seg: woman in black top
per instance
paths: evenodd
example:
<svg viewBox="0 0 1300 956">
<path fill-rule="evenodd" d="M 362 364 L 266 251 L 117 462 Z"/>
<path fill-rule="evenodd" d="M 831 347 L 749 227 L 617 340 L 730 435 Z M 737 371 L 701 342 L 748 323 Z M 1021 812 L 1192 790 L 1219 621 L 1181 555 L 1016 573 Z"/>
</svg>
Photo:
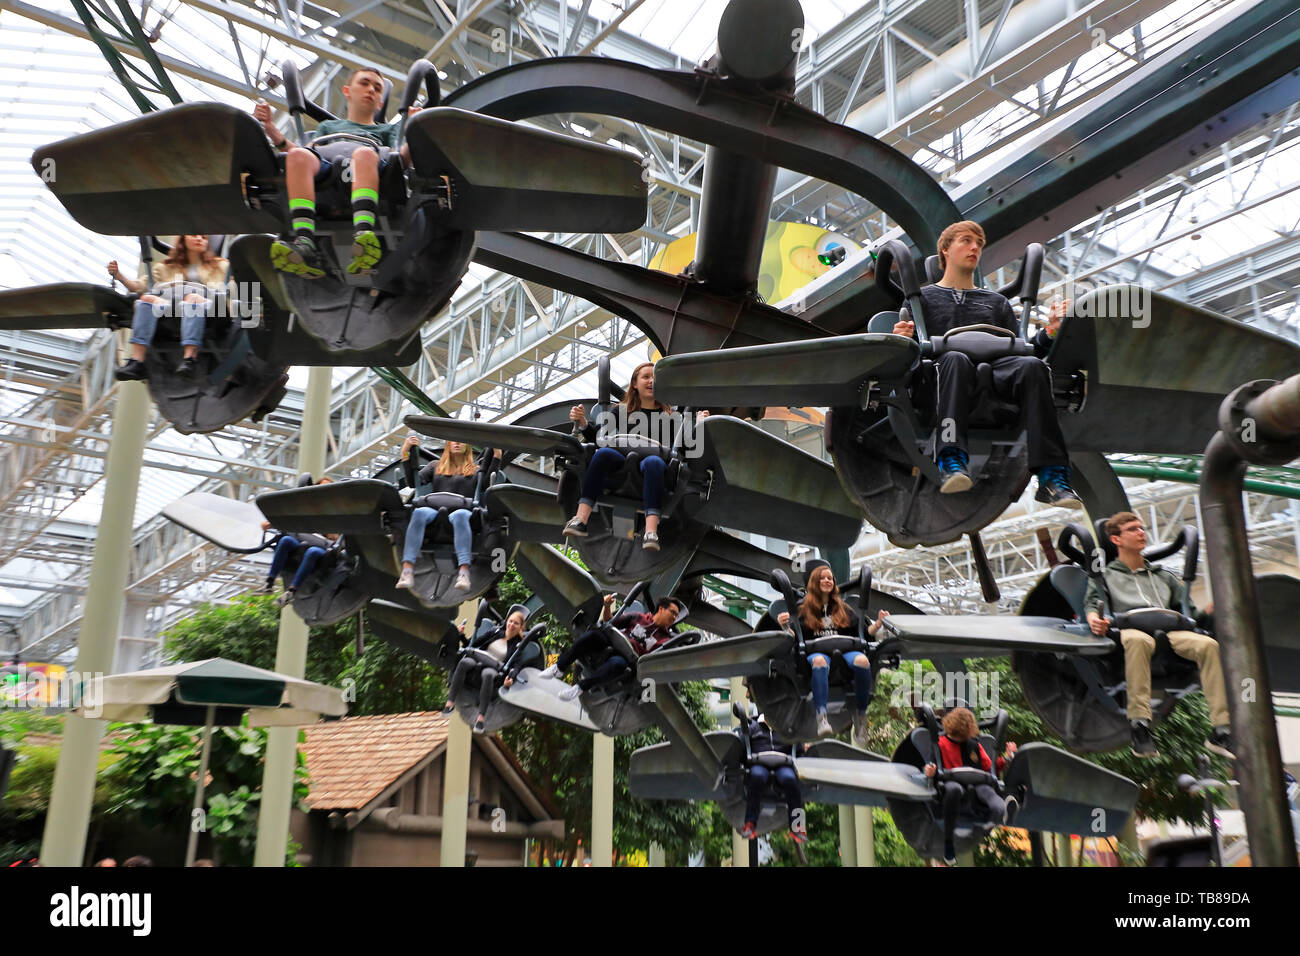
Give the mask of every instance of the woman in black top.
<svg viewBox="0 0 1300 956">
<path fill-rule="evenodd" d="M 542 653 L 539 645 L 532 644 L 516 657 L 527 620 L 528 610 L 523 604 L 512 605 L 504 624 L 475 639 L 469 647 L 483 651 L 503 665 L 516 656 L 502 684 L 508 688 L 513 682 L 515 673 L 523 667 L 535 665 L 541 661 Z M 454 702 L 470 673 L 476 668 L 480 669 L 480 691 L 478 712 L 473 728 L 478 734 L 484 731 L 486 714 L 499 670 L 483 664 L 481 660 L 467 653 L 461 657 L 452 676 L 443 713 L 449 714 L 455 710 Z"/>
<path fill-rule="evenodd" d="M 806 593 L 798 609 L 806 641 L 835 635 L 858 636 L 857 615 L 842 599 L 828 562 L 818 560 L 809 563 Z M 848 651 L 841 654 L 853 673 L 856 706 L 853 717 L 854 737 L 859 746 L 866 746 L 866 710 L 870 701 L 870 664 L 866 655 L 857 651 Z M 807 656 L 812 669 L 811 685 L 819 737 L 833 734 L 827 715 L 829 696 L 829 660 L 826 654 L 814 652 Z M 882 610 L 868 629 L 868 636 L 875 637 L 881 626 L 881 621 L 889 613 Z M 786 611 L 778 615 L 778 625 L 786 627 L 790 616 Z"/>
<path fill-rule="evenodd" d="M 458 574 L 454 585 L 456 589 L 468 591 L 471 587 L 469 568 L 471 560 L 472 533 L 470 525 L 471 512 L 457 497 L 472 502 L 477 486 L 479 469 L 469 445 L 449 440 L 440 459 L 425 466 L 419 473 L 417 484 L 432 482 L 433 493 L 425 497 L 423 506 L 414 509 L 406 529 L 403 552 L 403 568 L 395 588 L 408 589 L 414 585 L 413 568 L 420 551 L 428 523 L 436 518 L 439 507 L 458 505 L 448 515 L 453 531 L 453 541 L 458 563 Z M 418 442 L 418 436 L 409 435 L 402 446 L 402 459 L 408 460 L 412 449 Z"/>
<path fill-rule="evenodd" d="M 644 362 L 634 370 L 623 400 L 613 411 L 624 419 L 617 431 L 640 434 L 663 444 L 665 439 L 671 442 L 672 428 L 671 423 L 672 407 L 654 398 L 654 363 Z M 626 460 L 626 455 L 613 448 L 601 447 L 593 455 L 582 484 L 581 496 L 576 515 L 563 528 L 565 536 L 587 537 L 587 524 L 596 503 L 604 492 L 607 475 Z M 658 530 L 665 492 L 666 461 L 658 455 L 648 455 L 641 459 L 639 467 L 643 480 L 643 502 L 645 514 L 644 550 L 659 551 Z M 598 439 L 597 428 L 588 422 L 582 405 L 577 405 L 570 411 L 570 419 L 582 428 L 588 442 Z M 707 418 L 708 412 L 702 411 L 698 418 Z"/>
</svg>

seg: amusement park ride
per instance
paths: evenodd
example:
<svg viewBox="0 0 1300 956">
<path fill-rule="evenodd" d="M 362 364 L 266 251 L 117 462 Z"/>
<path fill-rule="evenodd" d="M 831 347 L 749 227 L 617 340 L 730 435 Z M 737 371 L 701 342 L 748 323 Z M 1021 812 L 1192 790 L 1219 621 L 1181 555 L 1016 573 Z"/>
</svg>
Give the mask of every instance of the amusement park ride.
<svg viewBox="0 0 1300 956">
<path fill-rule="evenodd" d="M 414 360 L 421 326 L 444 307 L 472 261 L 579 295 L 636 325 L 659 350 L 655 397 L 682 405 L 694 440 L 670 446 L 625 432 L 601 439 L 629 458 L 576 547 L 582 566 L 555 550 L 597 446 L 571 433 L 565 402 L 504 425 L 413 415 L 406 423 L 419 434 L 479 450 L 470 589 L 457 589 L 445 513 L 429 527 L 411 590 L 395 589 L 410 504 L 399 491 L 416 483 L 399 461 L 366 478 L 264 493 L 254 505 L 194 495 L 169 507 L 170 518 L 231 551 L 250 553 L 275 543 L 262 520 L 280 532 L 339 533 L 344 545 L 312 575 L 292 606 L 310 624 L 334 622 L 363 608 L 370 632 L 448 669 L 483 652 L 463 644 L 452 617 L 466 599 L 486 599 L 469 639 L 494 625 L 490 601 L 508 562 L 575 636 L 598 626 L 631 667 L 615 681 L 566 700 L 563 683 L 529 665 L 491 691 L 488 730 L 531 716 L 616 736 L 658 724 L 668 741 L 635 753 L 631 789 L 646 798 L 716 800 L 737 824 L 745 770 L 756 760 L 743 733 L 699 731 L 674 690 L 682 681 L 744 676 L 759 707 L 790 742 L 815 740 L 806 661 L 816 642 L 775 620 L 798 603 L 790 562 L 721 529 L 756 533 L 836 552 L 855 541 L 865 520 L 900 546 L 931 546 L 971 535 L 987 597 L 994 586 L 977 534 L 1020 496 L 1030 478 L 1018 412 L 984 388 L 971 423 L 972 490 L 940 495 L 933 381 L 936 356 L 957 349 L 979 364 L 1024 351 L 1038 294 L 1043 248 L 1031 243 L 1006 294 L 1020 300 L 1021 335 L 981 325 L 930 338 L 919 288 L 934 264 L 917 262 L 946 225 L 969 217 L 924 168 L 885 144 L 797 105 L 792 96 L 797 53 L 787 38 L 804 24 L 797 0 L 733 0 L 721 19 L 716 57 L 689 73 L 591 57 L 546 58 L 489 73 L 442 98 L 431 63 L 413 65 L 398 111 L 412 167 L 390 163 L 380 186 L 379 229 L 387 255 L 373 274 L 347 275 L 334 256 L 351 227 L 344 181 L 319 183 L 320 234 L 331 267 L 316 281 L 274 271 L 269 248 L 291 222 L 283 165 L 252 116 L 221 104 L 187 103 L 43 147 L 32 159 L 60 167 L 51 189 L 78 222 L 102 234 L 139 235 L 148 260 L 162 236 L 195 229 L 221 237 L 233 285 L 222 310 L 207 323 L 197 379 L 174 376 L 178 342 L 166 322 L 149 359 L 149 388 L 161 412 L 180 431 L 211 431 L 276 407 L 289 365 L 403 366 Z M 1128 508 L 1105 453 L 1200 453 L 1220 429 L 1220 404 L 1244 382 L 1285 379 L 1300 369 L 1297 344 L 1135 286 L 1098 289 L 1075 300 L 1046 359 L 1080 497 L 1093 520 Z M 1072 751 L 1111 750 L 1126 743 L 1122 655 L 1114 639 L 1089 632 L 1081 602 L 1106 534 L 1070 523 L 1058 546 L 1068 558 L 1030 593 L 1020 616 L 935 617 L 873 588 L 869 568 L 842 587 L 864 622 L 882 608 L 890 612 L 878 637 L 822 638 L 830 655 L 860 649 L 878 669 L 920 657 L 960 669 L 963 659 L 1010 655 L 1030 704 Z M 641 168 L 627 152 L 523 125 L 530 117 L 569 112 L 607 114 L 706 143 L 697 257 L 680 276 L 583 255 L 525 232 L 621 233 L 640 227 L 647 207 Z M 797 316 L 763 302 L 755 290 L 778 167 L 816 178 L 864 198 L 899 227 L 874 249 L 873 268 Z M 890 758 L 824 740 L 788 759 L 811 800 L 888 807 L 911 846 L 931 856 L 942 842 L 935 786 L 921 771 L 937 748 L 935 715 L 920 709 L 918 726 Z M 1136 784 L 1047 744 L 1026 744 L 1004 780 L 976 778 L 1020 799 L 1020 827 L 1093 833 L 1091 810 L 1106 808 L 1106 834 L 1122 829 L 1137 800 Z M 100 286 L 66 284 L 0 293 L 0 328 L 80 328 L 129 325 L 132 299 Z M 640 659 L 623 631 L 597 621 L 603 589 L 625 590 L 624 607 L 655 608 L 653 596 L 672 595 L 716 641 L 690 631 Z M 715 572 L 772 581 L 781 596 L 753 627 L 703 604 L 700 579 Z M 743 419 L 768 406 L 826 407 L 827 463 Z M 654 454 L 667 463 L 660 550 L 645 550 L 637 460 Z M 1277 613 L 1266 620 L 1275 689 L 1300 690 L 1295 644 Z M 1157 657 L 1158 719 L 1198 685 L 1194 668 L 1170 654 Z M 302 118 L 333 118 L 306 98 L 289 63 L 282 71 L 299 143 L 308 141 Z M 1190 526 L 1147 556 L 1156 561 L 1183 551 L 1185 583 L 1195 578 L 1199 539 Z M 596 422 L 622 397 L 604 362 L 586 415 Z M 196 161 L 170 165 L 153 162 L 157 144 L 183 135 Z M 834 670 L 832 721 L 844 728 L 844 672 Z M 1270 583 L 1277 605 L 1300 608 L 1300 586 Z M 313 148 L 349 156 L 357 141 L 324 136 Z M 1025 230 L 1029 215 L 989 230 L 994 244 Z M 904 303 L 916 322 L 916 339 L 891 333 Z M 962 846 L 983 840 L 993 825 L 964 821 Z M 1158 634 L 1186 624 L 1172 611 L 1142 626 Z M 990 727 L 990 753 L 1001 751 L 1006 715 Z M 523 455 L 548 463 L 545 472 L 522 466 Z M 769 800 L 759 829 L 778 820 Z M 424 108 L 407 119 L 423 88 Z"/>
</svg>

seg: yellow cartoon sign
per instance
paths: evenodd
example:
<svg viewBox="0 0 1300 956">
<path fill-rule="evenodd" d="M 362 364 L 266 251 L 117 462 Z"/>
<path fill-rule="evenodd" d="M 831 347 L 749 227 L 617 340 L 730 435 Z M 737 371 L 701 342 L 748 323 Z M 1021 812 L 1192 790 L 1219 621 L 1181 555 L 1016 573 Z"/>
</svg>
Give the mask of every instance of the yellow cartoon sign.
<svg viewBox="0 0 1300 956">
<path fill-rule="evenodd" d="M 766 303 L 777 303 L 831 269 L 817 258 L 837 246 L 851 253 L 859 248 L 858 244 L 824 228 L 796 222 L 769 222 L 761 258 L 758 291 Z M 651 260 L 650 268 L 679 275 L 695 258 L 697 233 L 673 241 Z"/>
</svg>

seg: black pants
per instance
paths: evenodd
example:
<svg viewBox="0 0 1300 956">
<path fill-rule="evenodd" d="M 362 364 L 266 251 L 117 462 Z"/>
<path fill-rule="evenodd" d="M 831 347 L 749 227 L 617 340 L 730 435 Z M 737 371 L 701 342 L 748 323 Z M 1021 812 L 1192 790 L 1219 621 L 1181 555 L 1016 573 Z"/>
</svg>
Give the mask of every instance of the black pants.
<svg viewBox="0 0 1300 956">
<path fill-rule="evenodd" d="M 478 714 L 485 714 L 494 688 L 498 670 L 484 666 L 468 657 L 463 657 L 457 665 L 452 677 L 448 695 L 453 702 L 463 687 L 470 673 L 475 669 L 481 667 L 479 676 L 480 684 L 479 705 Z"/>
<path fill-rule="evenodd" d="M 1007 356 L 991 362 L 995 395 L 1019 406 L 1021 426 L 1027 430 L 1028 464 L 1032 471 L 1044 466 L 1068 464 L 1068 454 L 1053 401 L 1050 369 L 1042 360 L 1031 356 Z M 939 435 L 938 449 L 949 445 L 967 450 L 967 420 L 976 386 L 975 365 L 963 352 L 947 352 L 938 359 L 938 378 L 937 427 Z M 944 440 L 946 434 L 951 434 L 954 440 Z"/>
<path fill-rule="evenodd" d="M 962 801 L 966 788 L 962 784 L 950 781 L 943 784 L 944 837 L 946 842 L 952 842 Z M 980 784 L 973 787 L 971 798 L 972 807 L 978 813 L 982 808 L 987 815 L 986 819 L 996 822 L 1001 822 L 1006 810 L 1005 802 L 991 785 Z"/>
<path fill-rule="evenodd" d="M 568 648 L 561 654 L 557 661 L 557 669 L 563 674 L 579 656 L 595 653 L 604 648 L 609 647 L 609 641 L 603 630 L 594 629 L 583 634 Z M 630 669 L 631 664 L 620 655 L 614 654 L 586 677 L 578 682 L 580 689 L 585 690 L 618 676 Z"/>
<path fill-rule="evenodd" d="M 781 766 L 773 770 L 756 763 L 748 769 L 745 788 L 747 800 L 745 822 L 750 823 L 757 823 L 763 794 L 773 777 L 785 796 L 789 824 L 793 826 L 795 819 L 795 811 L 803 808 L 801 792 L 796 772 L 790 766 Z"/>
</svg>

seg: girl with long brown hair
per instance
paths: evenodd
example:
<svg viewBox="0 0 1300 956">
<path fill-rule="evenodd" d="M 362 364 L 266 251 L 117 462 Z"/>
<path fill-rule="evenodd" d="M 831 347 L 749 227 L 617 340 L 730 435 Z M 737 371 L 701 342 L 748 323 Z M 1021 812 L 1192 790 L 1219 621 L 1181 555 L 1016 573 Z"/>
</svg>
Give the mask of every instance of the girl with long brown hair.
<svg viewBox="0 0 1300 956">
<path fill-rule="evenodd" d="M 629 431 L 635 432 L 643 429 L 647 438 L 671 435 L 673 407 L 657 400 L 654 394 L 654 362 L 643 362 L 634 369 L 619 410 L 628 419 Z M 582 484 L 581 497 L 576 514 L 563 528 L 565 536 L 584 537 L 588 535 L 587 524 L 596 503 L 604 492 L 607 476 L 626 460 L 626 455 L 613 448 L 601 447 L 593 455 Z M 658 455 L 648 455 L 641 459 L 639 469 L 643 479 L 643 502 L 645 513 L 645 529 L 642 546 L 646 550 L 656 551 L 660 550 L 658 532 L 665 492 L 664 476 L 668 463 Z M 584 436 L 590 441 L 597 440 L 598 434 L 595 425 L 588 423 L 583 406 L 579 404 L 571 408 L 570 419 L 584 430 Z M 707 417 L 708 412 L 701 412 L 699 418 Z"/>
<path fill-rule="evenodd" d="M 108 274 L 133 292 L 143 293 L 134 305 L 131 340 L 132 358 L 114 371 L 115 377 L 123 381 L 146 380 L 148 375 L 143 361 L 156 332 L 158 319 L 173 312 L 176 293 L 184 292 L 179 306 L 183 358 L 175 373 L 186 378 L 193 376 L 197 367 L 197 354 L 203 338 L 206 312 L 213 293 L 225 285 L 228 261 L 211 253 L 207 235 L 185 234 L 178 237 L 165 259 L 152 267 L 154 293 L 147 293 L 145 280 L 129 278 L 120 272 L 116 259 L 108 264 Z M 187 283 L 172 289 L 165 288 L 177 283 Z M 206 287 L 206 293 L 198 291 L 197 286 Z"/>
<path fill-rule="evenodd" d="M 414 585 L 413 568 L 420 551 L 429 522 L 435 519 L 441 507 L 450 507 L 448 516 L 453 532 L 453 545 L 457 555 L 458 573 L 454 586 L 458 590 L 471 590 L 469 568 L 472 556 L 471 505 L 478 484 L 479 465 L 475 462 L 470 446 L 460 442 L 448 441 L 439 459 L 426 465 L 419 472 L 417 484 L 431 483 L 434 491 L 425 497 L 422 505 L 413 510 L 404 537 L 402 571 L 395 588 L 408 589 Z M 402 459 L 407 461 L 419 438 L 411 433 L 402 445 Z"/>
<path fill-rule="evenodd" d="M 808 564 L 806 594 L 797 609 L 806 641 L 835 635 L 857 636 L 857 615 L 842 598 L 828 562 L 816 560 Z M 853 716 L 853 731 L 855 740 L 861 747 L 866 745 L 866 712 L 871 696 L 870 664 L 866 655 L 858 651 L 846 651 L 841 655 L 853 674 L 855 708 Z M 807 658 L 812 669 L 811 686 L 819 736 L 830 736 L 833 732 L 827 714 L 829 699 L 829 658 L 825 653 L 813 652 Z M 868 629 L 868 635 L 874 637 L 881 627 L 881 622 L 888 612 L 882 610 Z M 787 611 L 778 615 L 778 624 L 785 628 L 790 616 Z"/>
</svg>

